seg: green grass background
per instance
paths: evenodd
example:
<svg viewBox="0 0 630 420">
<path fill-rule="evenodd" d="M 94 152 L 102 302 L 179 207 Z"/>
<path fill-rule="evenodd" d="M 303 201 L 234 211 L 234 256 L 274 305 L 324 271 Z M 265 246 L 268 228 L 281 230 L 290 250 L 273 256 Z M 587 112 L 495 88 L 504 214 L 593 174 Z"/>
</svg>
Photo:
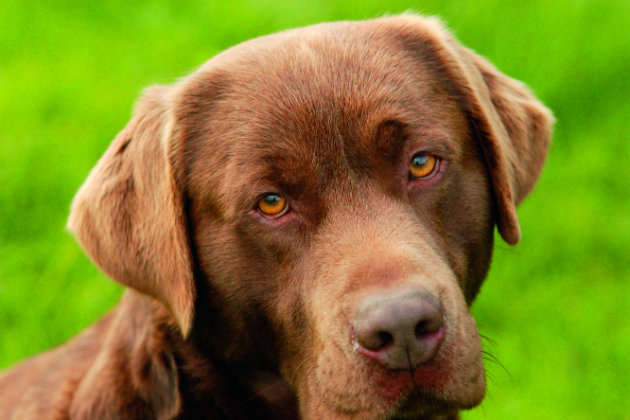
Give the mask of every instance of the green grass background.
<svg viewBox="0 0 630 420">
<path fill-rule="evenodd" d="M 328 20 L 368 18 L 410 9 L 443 17 L 462 42 L 485 56 L 506 73 L 527 83 L 556 114 L 558 121 L 547 165 L 535 191 L 519 208 L 523 232 L 522 243 L 513 248 L 497 240 L 492 270 L 473 309 L 487 348 L 501 363 L 486 362 L 489 377 L 488 396 L 480 407 L 464 414 L 464 419 L 629 419 L 630 411 L 630 1 L 539 0 L 516 2 L 498 1 L 328 1 L 317 0 L 171 1 L 38 1 L 4 0 L 0 6 L 0 368 L 65 341 L 113 306 L 123 290 L 90 264 L 64 226 L 72 196 L 116 133 L 126 124 L 136 97 L 147 84 L 172 82 L 220 51 L 243 40 L 287 28 Z"/>
</svg>

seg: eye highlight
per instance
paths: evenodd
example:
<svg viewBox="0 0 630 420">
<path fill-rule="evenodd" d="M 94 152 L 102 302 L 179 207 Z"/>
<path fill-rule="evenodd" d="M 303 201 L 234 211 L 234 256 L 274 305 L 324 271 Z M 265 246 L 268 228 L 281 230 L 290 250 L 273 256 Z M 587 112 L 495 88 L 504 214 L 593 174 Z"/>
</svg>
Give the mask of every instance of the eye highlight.
<svg viewBox="0 0 630 420">
<path fill-rule="evenodd" d="M 411 160 L 409 167 L 409 174 L 410 178 L 415 179 L 426 178 L 434 174 L 439 166 L 439 158 L 433 155 L 425 153 L 416 153 Z"/>
<path fill-rule="evenodd" d="M 278 217 L 285 213 L 288 208 L 286 199 L 282 196 L 278 194 L 272 193 L 267 193 L 261 197 L 258 201 L 256 206 L 258 211 L 265 216 L 272 217 Z"/>
</svg>

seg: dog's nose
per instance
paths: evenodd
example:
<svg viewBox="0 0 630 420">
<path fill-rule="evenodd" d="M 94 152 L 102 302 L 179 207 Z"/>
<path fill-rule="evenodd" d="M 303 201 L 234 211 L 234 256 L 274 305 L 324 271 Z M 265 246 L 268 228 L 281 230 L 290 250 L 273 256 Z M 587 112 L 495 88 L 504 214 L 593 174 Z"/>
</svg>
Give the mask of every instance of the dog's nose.
<svg viewBox="0 0 630 420">
<path fill-rule="evenodd" d="M 412 370 L 422 364 L 431 360 L 436 353 L 444 336 L 444 318 L 441 304 L 438 299 L 424 290 L 413 289 L 393 292 L 372 294 L 360 303 L 357 314 L 352 326 L 355 341 L 355 349 L 364 356 L 374 360 L 384 367 L 391 370 Z"/>
</svg>

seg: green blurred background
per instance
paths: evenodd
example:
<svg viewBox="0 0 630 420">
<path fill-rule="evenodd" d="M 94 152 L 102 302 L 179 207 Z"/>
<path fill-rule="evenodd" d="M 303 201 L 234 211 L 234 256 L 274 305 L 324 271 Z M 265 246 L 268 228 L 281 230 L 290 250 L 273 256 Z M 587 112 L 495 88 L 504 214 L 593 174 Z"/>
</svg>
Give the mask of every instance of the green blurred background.
<svg viewBox="0 0 630 420">
<path fill-rule="evenodd" d="M 85 1 L 81 2 L 4 0 L 0 6 L 0 368 L 67 340 L 114 305 L 123 290 L 90 264 L 64 226 L 72 196 L 116 133 L 124 126 L 139 92 L 148 84 L 173 82 L 220 51 L 243 40 L 287 28 L 330 20 L 367 18 L 410 10 L 442 16 L 463 43 L 485 56 L 510 76 L 525 81 L 554 112 L 558 120 L 547 166 L 534 193 L 519 208 L 524 239 L 512 249 L 498 239 L 491 273 L 473 307 L 487 349 L 500 363 L 487 360 L 488 396 L 480 407 L 464 414 L 464 419 L 629 419 L 630 411 L 630 1 L 535 0 L 518 2 L 490 1 L 293 1 Z"/>
</svg>

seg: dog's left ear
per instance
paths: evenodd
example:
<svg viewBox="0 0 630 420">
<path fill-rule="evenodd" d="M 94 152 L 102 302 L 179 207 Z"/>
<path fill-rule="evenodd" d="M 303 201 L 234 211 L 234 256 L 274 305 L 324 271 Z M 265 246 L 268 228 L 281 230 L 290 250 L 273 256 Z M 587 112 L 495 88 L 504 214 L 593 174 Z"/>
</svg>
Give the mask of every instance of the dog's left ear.
<svg viewBox="0 0 630 420">
<path fill-rule="evenodd" d="M 93 261 L 112 278 L 126 286 L 151 296 L 166 305 L 173 315 L 185 337 L 190 331 L 194 314 L 195 288 L 183 201 L 183 193 L 178 174 L 178 147 L 171 134 L 173 124 L 168 97 L 171 87 L 156 86 L 148 89 L 136 108 L 134 116 L 122 132 L 116 137 L 90 174 L 75 197 L 68 222 L 68 226 Z"/>
<path fill-rule="evenodd" d="M 483 58 L 460 44 L 445 28 L 439 19 L 421 17 L 408 14 L 400 17 L 399 24 L 407 45 L 417 51 L 435 65 L 440 73 L 446 76 L 453 89 L 453 93 L 472 122 L 472 127 L 482 147 L 491 180 L 498 213 L 497 227 L 504 240 L 513 245 L 519 242 L 521 236 L 516 207 L 531 190 L 539 177 L 547 152 L 554 120 L 550 110 L 537 100 L 524 84 L 505 75 Z"/>
<path fill-rule="evenodd" d="M 458 55 L 464 72 L 468 79 L 468 98 L 469 110 L 475 130 L 483 149 L 492 182 L 498 209 L 498 229 L 504 240 L 513 246 L 520 240 L 521 232 L 515 208 L 533 188 L 540 174 L 547 155 L 554 120 L 550 110 L 537 100 L 523 83 L 513 79 L 500 72 L 484 58 L 459 44 L 453 43 L 454 50 Z"/>
</svg>

